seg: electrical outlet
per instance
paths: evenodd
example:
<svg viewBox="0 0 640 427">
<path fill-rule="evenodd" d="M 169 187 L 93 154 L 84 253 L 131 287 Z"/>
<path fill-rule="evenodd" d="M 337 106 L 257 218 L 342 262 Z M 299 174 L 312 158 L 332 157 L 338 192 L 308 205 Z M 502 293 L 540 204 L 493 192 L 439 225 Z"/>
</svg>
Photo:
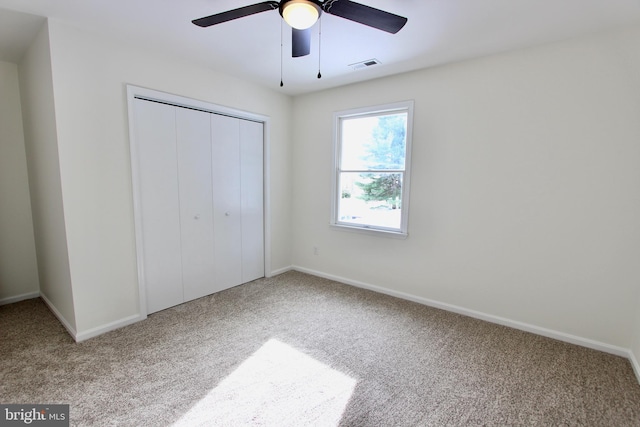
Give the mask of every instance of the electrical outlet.
<svg viewBox="0 0 640 427">
<path fill-rule="evenodd" d="M 313 253 L 314 255 L 318 255 L 319 254 L 319 250 L 317 246 L 314 246 L 313 249 Z"/>
</svg>

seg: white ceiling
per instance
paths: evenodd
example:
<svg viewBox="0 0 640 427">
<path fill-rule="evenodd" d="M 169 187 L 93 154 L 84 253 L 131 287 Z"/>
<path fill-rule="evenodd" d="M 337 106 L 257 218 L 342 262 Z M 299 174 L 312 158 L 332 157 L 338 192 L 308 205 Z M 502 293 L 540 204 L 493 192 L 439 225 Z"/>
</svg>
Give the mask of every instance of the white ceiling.
<svg viewBox="0 0 640 427">
<path fill-rule="evenodd" d="M 640 22 L 640 0 L 359 0 L 364 4 L 407 17 L 409 22 L 400 32 L 394 35 L 324 13 L 321 23 L 322 30 L 320 64 L 322 79 L 317 79 L 319 62 L 318 47 L 318 23 L 313 29 L 311 55 L 301 58 L 290 58 L 290 30 L 284 23 L 284 56 L 281 67 L 281 20 L 277 11 L 269 11 L 206 28 L 199 28 L 191 23 L 192 19 L 263 1 L 253 0 L 0 0 L 0 60 L 16 63 L 46 17 L 147 50 L 171 55 L 293 95 L 460 60 L 564 39 Z M 348 65 L 374 58 L 382 64 L 355 71 Z M 279 88 L 281 68 L 283 74 L 284 88 Z"/>
</svg>

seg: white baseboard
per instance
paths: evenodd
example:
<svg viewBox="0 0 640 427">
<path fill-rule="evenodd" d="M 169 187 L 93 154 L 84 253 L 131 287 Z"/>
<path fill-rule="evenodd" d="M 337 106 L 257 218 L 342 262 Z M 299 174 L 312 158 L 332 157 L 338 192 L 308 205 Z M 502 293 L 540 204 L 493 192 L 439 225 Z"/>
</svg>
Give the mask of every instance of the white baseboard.
<svg viewBox="0 0 640 427">
<path fill-rule="evenodd" d="M 77 343 L 103 334 L 137 322 L 146 319 L 147 315 L 136 314 L 107 324 L 78 333 L 75 329 L 59 311 L 44 294 L 38 294 L 43 300 L 52 312 L 58 319 Z"/>
<path fill-rule="evenodd" d="M 98 336 L 103 334 L 138 322 L 147 319 L 147 314 L 136 314 L 107 324 L 78 333 L 72 334 L 76 342 L 81 342 Z M 293 269 L 292 266 L 282 268 L 273 271 L 265 277 L 272 277 L 284 273 Z"/>
<path fill-rule="evenodd" d="M 40 292 L 36 290 L 36 292 L 27 293 L 11 297 L 4 298 L 0 299 L 0 306 L 10 304 L 24 300 L 36 298 L 40 296 Z"/>
<path fill-rule="evenodd" d="M 640 364 L 639 364 L 637 359 L 632 351 L 628 351 L 628 358 L 631 364 L 637 379 L 640 384 Z"/>
<path fill-rule="evenodd" d="M 528 332 L 565 342 L 601 351 L 626 358 L 630 358 L 631 353 L 629 349 L 624 348 L 565 333 L 505 318 L 473 310 L 458 306 L 429 299 L 349 279 L 293 265 L 293 270 L 329 279 L 342 283 L 388 295 L 459 314 Z M 637 377 L 640 369 L 636 361 L 635 368 Z"/>
<path fill-rule="evenodd" d="M 67 330 L 74 340 L 76 340 L 76 330 L 58 310 L 48 298 L 44 294 L 40 294 L 40 296 L 52 312 L 58 319 Z"/>
<path fill-rule="evenodd" d="M 77 342 L 81 342 L 98 336 L 103 334 L 138 322 L 146 319 L 148 317 L 146 315 L 136 314 L 113 322 L 78 333 L 73 337 Z"/>
<path fill-rule="evenodd" d="M 292 270 L 293 269 L 295 269 L 291 266 L 287 266 L 289 267 L 286 267 L 271 271 L 271 273 L 266 277 L 271 277 L 279 275 Z"/>
<path fill-rule="evenodd" d="M 94 328 L 78 333 L 72 334 L 76 342 L 81 342 L 98 336 L 103 334 L 138 322 L 146 319 L 148 316 L 141 314 L 137 314 Z M 272 271 L 265 277 L 272 277 L 284 273 L 293 269 L 293 266 L 290 266 Z"/>
</svg>

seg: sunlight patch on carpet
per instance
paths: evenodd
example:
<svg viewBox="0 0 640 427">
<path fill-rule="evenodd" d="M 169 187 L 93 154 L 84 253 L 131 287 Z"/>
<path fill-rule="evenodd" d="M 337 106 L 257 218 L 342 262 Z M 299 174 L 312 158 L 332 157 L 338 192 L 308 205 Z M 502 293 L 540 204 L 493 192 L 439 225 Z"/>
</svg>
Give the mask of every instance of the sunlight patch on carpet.
<svg viewBox="0 0 640 427">
<path fill-rule="evenodd" d="M 216 425 L 251 425 L 274 426 L 296 425 L 333 426 L 338 424 L 355 388 L 356 380 L 275 339 L 271 339 L 245 361 L 174 424 L 174 426 Z"/>
</svg>

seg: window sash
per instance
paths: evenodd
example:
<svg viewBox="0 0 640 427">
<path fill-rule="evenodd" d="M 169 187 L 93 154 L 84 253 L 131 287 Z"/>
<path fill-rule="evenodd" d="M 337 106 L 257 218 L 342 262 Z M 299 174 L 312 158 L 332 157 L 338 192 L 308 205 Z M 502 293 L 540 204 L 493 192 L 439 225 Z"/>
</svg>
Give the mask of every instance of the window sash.
<svg viewBox="0 0 640 427">
<path fill-rule="evenodd" d="M 334 113 L 334 171 L 332 181 L 332 200 L 331 225 L 336 227 L 350 229 L 354 231 L 372 232 L 377 234 L 394 235 L 403 238 L 407 236 L 408 224 L 409 190 L 409 177 L 413 112 L 413 101 L 399 103 Z M 396 164 L 394 169 L 370 168 L 358 168 L 342 167 L 343 159 L 343 120 L 386 116 L 406 113 L 404 168 L 398 168 Z M 399 225 L 390 227 L 377 223 L 361 223 L 357 221 L 350 221 L 341 216 L 341 206 L 343 199 L 342 179 L 343 174 L 399 174 L 401 183 L 399 206 L 395 213 L 400 215 Z"/>
<path fill-rule="evenodd" d="M 363 174 L 358 172 L 342 172 L 339 177 L 340 193 L 338 204 L 337 224 L 367 228 L 380 229 L 397 232 L 401 229 L 402 199 L 402 190 L 404 178 L 404 172 L 367 172 Z M 361 184 L 366 187 L 372 180 L 388 178 L 384 186 L 390 184 L 399 186 L 398 194 L 390 194 L 387 200 L 367 200 L 361 197 L 355 197 L 354 190 Z M 363 195 L 367 192 L 361 190 Z"/>
</svg>

